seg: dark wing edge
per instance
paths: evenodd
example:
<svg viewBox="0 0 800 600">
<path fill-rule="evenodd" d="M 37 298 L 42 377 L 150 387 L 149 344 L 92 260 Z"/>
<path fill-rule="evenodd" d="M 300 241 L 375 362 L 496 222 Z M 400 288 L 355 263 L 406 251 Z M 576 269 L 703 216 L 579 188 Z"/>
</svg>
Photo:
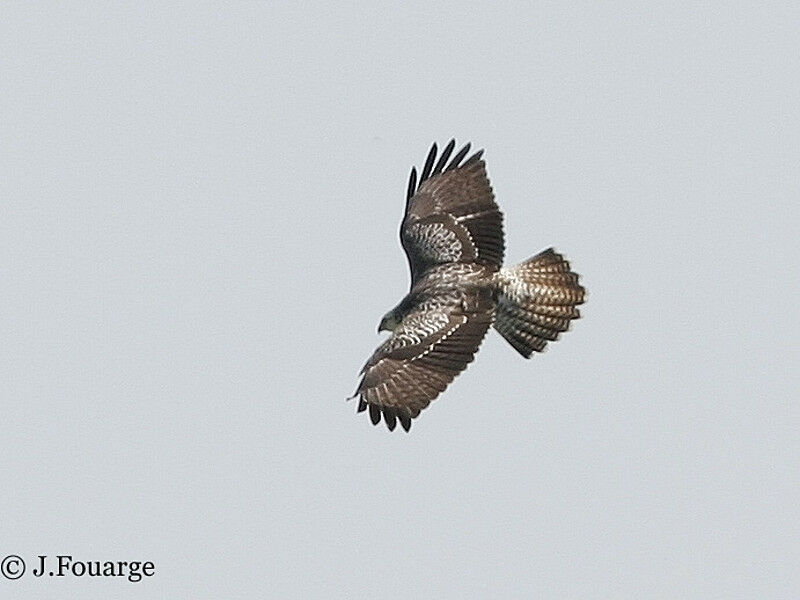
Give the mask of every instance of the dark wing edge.
<svg viewBox="0 0 800 600">
<path fill-rule="evenodd" d="M 410 430 L 412 420 L 448 387 L 458 374 L 462 372 L 472 360 L 493 321 L 491 309 L 473 313 L 451 313 L 435 332 L 428 334 L 425 328 L 421 326 L 416 332 L 417 342 L 402 344 L 401 339 L 414 339 L 414 334 L 409 327 L 401 328 L 376 350 L 363 369 L 363 376 L 354 395 L 359 397 L 357 412 L 369 411 L 370 420 L 375 426 L 383 419 L 390 431 L 394 430 L 398 421 L 405 432 Z"/>
</svg>

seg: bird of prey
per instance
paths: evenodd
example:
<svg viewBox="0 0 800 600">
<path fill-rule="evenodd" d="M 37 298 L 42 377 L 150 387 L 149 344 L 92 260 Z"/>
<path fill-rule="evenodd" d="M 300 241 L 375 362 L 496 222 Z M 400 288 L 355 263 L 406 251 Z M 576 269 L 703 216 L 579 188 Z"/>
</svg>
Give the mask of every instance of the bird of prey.
<svg viewBox="0 0 800 600">
<path fill-rule="evenodd" d="M 411 288 L 408 294 L 382 318 L 378 329 L 392 332 L 362 367 L 360 382 L 353 398 L 359 397 L 357 412 L 369 411 L 371 422 L 377 426 L 382 416 L 389 430 L 394 430 L 398 421 L 407 432 L 413 419 L 435 399 L 472 360 L 491 325 L 526 359 L 559 337 L 580 314 L 577 306 L 585 300 L 585 290 L 563 256 L 549 248 L 515 266 L 503 267 L 504 251 L 503 216 L 496 203 L 480 150 L 469 156 L 470 143 L 453 155 L 455 140 L 450 141 L 437 159 L 437 145 L 433 143 L 418 179 L 416 168 L 412 168 L 408 184 L 405 214 L 400 227 L 400 238 L 410 266 Z"/>
</svg>

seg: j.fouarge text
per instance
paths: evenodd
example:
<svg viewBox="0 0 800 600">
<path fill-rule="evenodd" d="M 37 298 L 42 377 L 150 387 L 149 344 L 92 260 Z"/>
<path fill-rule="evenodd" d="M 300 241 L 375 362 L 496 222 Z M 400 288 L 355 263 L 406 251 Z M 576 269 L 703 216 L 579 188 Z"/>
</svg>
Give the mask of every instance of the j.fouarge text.
<svg viewBox="0 0 800 600">
<path fill-rule="evenodd" d="M 154 563 L 150 561 L 111 561 L 89 560 L 76 560 L 70 555 L 58 555 L 52 558 L 47 555 L 38 555 L 38 565 L 32 570 L 33 576 L 40 577 L 46 575 L 53 577 L 73 576 L 78 577 L 123 577 L 132 582 L 138 582 L 144 577 L 150 577 L 154 575 L 155 569 Z"/>
</svg>

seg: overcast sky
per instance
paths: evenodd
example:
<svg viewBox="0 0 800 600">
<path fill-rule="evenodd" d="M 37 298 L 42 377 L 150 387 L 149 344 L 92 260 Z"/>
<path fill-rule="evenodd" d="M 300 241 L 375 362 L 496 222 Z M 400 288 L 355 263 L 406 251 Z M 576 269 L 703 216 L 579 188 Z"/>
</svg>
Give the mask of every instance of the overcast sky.
<svg viewBox="0 0 800 600">
<path fill-rule="evenodd" d="M 0 555 L 19 555 L 29 566 L 21 580 L 0 582 L 3 597 L 158 598 L 800 598 L 800 440 L 798 394 L 800 271 L 800 10 L 795 3 L 481 3 L 363 3 L 95 4 L 7 3 L 0 11 L 0 398 L 0 471 L 6 490 L 0 503 Z M 410 434 L 372 426 L 350 401 L 358 371 L 379 341 L 377 322 L 408 290 L 408 271 L 397 235 L 408 171 L 423 162 L 431 142 L 453 138 L 483 148 L 492 184 L 506 217 L 507 259 L 515 263 L 551 245 L 568 257 L 590 294 L 581 320 L 546 353 L 525 361 L 492 331 L 469 369 L 416 420 Z M 136 584 L 122 579 L 32 577 L 39 555 L 71 554 L 75 560 L 153 560 L 156 574 Z"/>
</svg>

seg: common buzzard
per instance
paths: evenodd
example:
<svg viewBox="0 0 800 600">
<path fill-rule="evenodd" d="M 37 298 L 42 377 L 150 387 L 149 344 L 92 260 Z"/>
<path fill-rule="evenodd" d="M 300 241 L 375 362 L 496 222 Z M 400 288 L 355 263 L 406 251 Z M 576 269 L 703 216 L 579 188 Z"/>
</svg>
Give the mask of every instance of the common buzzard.
<svg viewBox="0 0 800 600">
<path fill-rule="evenodd" d="M 408 185 L 405 214 L 400 227 L 400 237 L 411 271 L 411 291 L 382 318 L 378 329 L 393 332 L 377 349 L 361 370 L 362 378 L 353 397 L 359 396 L 357 412 L 368 411 L 373 425 L 383 418 L 389 430 L 394 430 L 398 421 L 407 432 L 413 419 L 436 398 L 471 361 L 491 325 L 525 358 L 544 350 L 547 342 L 556 340 L 580 314 L 576 306 L 584 302 L 585 291 L 566 259 L 550 248 L 517 265 L 503 268 L 504 248 L 503 217 L 495 201 L 480 150 L 467 158 L 471 144 L 467 144 L 452 157 L 456 142 L 451 139 L 437 160 L 437 147 L 434 142 L 418 180 L 416 168 L 412 168 Z"/>
</svg>

